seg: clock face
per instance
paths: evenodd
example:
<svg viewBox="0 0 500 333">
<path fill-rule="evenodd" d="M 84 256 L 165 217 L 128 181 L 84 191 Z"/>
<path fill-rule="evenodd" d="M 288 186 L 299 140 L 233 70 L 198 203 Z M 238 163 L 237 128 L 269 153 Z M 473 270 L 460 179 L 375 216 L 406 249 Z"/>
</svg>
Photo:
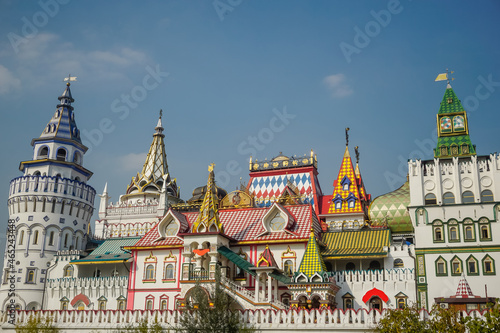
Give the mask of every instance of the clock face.
<svg viewBox="0 0 500 333">
<path fill-rule="evenodd" d="M 166 227 L 165 232 L 167 236 L 172 236 L 176 234 L 177 229 L 177 225 L 174 223 L 172 222 Z"/>
<path fill-rule="evenodd" d="M 285 219 L 278 213 L 270 222 L 269 225 L 271 229 L 271 230 L 275 231 L 282 230 L 284 227 L 285 223 Z"/>
</svg>

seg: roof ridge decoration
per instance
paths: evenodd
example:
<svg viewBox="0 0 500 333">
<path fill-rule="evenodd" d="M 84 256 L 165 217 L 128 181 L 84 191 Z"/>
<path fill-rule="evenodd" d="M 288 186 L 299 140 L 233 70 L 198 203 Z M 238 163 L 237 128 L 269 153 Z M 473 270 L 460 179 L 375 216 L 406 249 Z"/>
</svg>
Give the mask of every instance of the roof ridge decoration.
<svg viewBox="0 0 500 333">
<path fill-rule="evenodd" d="M 171 179 L 168 166 L 165 148 L 162 120 L 162 110 L 160 110 L 160 115 L 153 136 L 153 140 L 141 172 L 136 175 L 132 180 L 127 189 L 127 194 L 129 194 L 136 190 L 143 193 L 146 187 L 153 186 L 159 194 L 163 188 L 172 196 L 179 198 L 179 191 L 176 183 L 176 179 Z"/>
<path fill-rule="evenodd" d="M 340 169 L 337 178 L 334 182 L 334 189 L 328 213 L 366 213 L 366 204 L 370 199 L 370 195 L 367 195 L 361 179 L 361 175 L 357 176 L 350 156 L 347 144 Z M 348 133 L 349 127 L 346 130 L 346 142 L 348 142 Z"/>
<path fill-rule="evenodd" d="M 71 93 L 69 81 L 75 81 L 77 77 L 70 77 L 65 79 L 66 83 L 66 87 L 62 94 L 58 98 L 60 101 L 54 114 L 38 139 L 33 140 L 58 139 L 74 141 L 81 145 L 80 131 L 78 129 L 74 118 L 74 109 L 71 104 L 74 100 Z"/>
<path fill-rule="evenodd" d="M 314 231 L 311 227 L 311 231 L 310 235 L 305 252 L 298 270 L 299 273 L 303 273 L 309 277 L 317 273 L 327 271 L 326 266 L 321 255 L 318 244 L 317 244 Z"/>
<path fill-rule="evenodd" d="M 207 185 L 207 190 L 205 194 L 203 202 L 200 209 L 200 212 L 195 222 L 192 227 L 192 233 L 207 232 L 223 232 L 223 227 L 220 221 L 218 211 L 218 199 L 213 193 L 215 185 L 214 172 L 213 170 L 215 165 L 213 162 L 208 168 L 209 174 Z"/>
<path fill-rule="evenodd" d="M 257 171 L 270 170 L 275 170 L 293 168 L 303 167 L 308 166 L 313 166 L 317 169 L 317 156 L 311 148 L 310 157 L 305 153 L 303 157 L 291 156 L 293 157 L 288 157 L 284 155 L 280 151 L 279 155 L 268 161 L 267 158 L 263 161 L 253 160 L 251 155 L 249 162 L 249 171 L 253 172 Z"/>
<path fill-rule="evenodd" d="M 434 158 L 449 158 L 476 155 L 476 150 L 470 139 L 468 125 L 467 114 L 461 103 L 450 84 L 448 73 L 439 74 L 435 81 L 447 80 L 447 86 L 437 116 L 438 140 L 434 153 Z"/>
</svg>

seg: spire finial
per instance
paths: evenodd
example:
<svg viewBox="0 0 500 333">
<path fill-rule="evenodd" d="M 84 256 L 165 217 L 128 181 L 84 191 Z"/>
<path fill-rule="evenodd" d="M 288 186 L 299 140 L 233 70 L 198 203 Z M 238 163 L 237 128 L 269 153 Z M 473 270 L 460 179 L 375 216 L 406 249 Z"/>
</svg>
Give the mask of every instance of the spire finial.
<svg viewBox="0 0 500 333">
<path fill-rule="evenodd" d="M 215 164 L 216 163 L 211 163 L 208 167 L 208 171 L 211 172 L 213 171 Z"/>
<path fill-rule="evenodd" d="M 160 115 L 160 120 L 162 118 L 162 114 L 163 112 L 161 108 L 159 113 Z"/>
<path fill-rule="evenodd" d="M 358 148 L 360 147 L 356 146 L 355 148 L 356 162 L 358 165 L 359 161 L 359 152 Z"/>
<path fill-rule="evenodd" d="M 440 73 L 435 80 L 436 81 L 442 81 L 446 80 L 447 82 L 447 88 L 451 88 L 450 81 L 450 75 L 454 73 L 454 71 L 449 71 L 449 69 L 447 68 L 445 73 Z M 454 78 L 451 78 L 451 80 L 454 80 Z"/>
<path fill-rule="evenodd" d="M 345 130 L 346 140 L 346 146 L 348 146 L 349 142 L 349 136 L 348 132 L 350 129 L 348 126 Z"/>
</svg>

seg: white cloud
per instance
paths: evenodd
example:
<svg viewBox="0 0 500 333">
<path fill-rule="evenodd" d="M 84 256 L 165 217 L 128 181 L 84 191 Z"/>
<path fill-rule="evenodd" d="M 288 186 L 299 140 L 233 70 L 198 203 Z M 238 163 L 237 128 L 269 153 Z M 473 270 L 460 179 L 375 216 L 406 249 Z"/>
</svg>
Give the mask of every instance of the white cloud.
<svg viewBox="0 0 500 333">
<path fill-rule="evenodd" d="M 121 171 L 128 172 L 126 173 L 131 172 L 136 173 L 141 171 L 147 156 L 147 154 L 145 153 L 130 153 L 125 155 L 119 156 L 116 159 L 118 162 L 120 166 Z"/>
<path fill-rule="evenodd" d="M 0 66 L 0 95 L 4 95 L 20 89 L 21 85 L 21 80 L 14 76 L 11 71 L 7 68 L 1 65 Z"/>
<path fill-rule="evenodd" d="M 337 98 L 341 98 L 346 97 L 352 94 L 353 92 L 352 88 L 346 83 L 346 79 L 344 74 L 338 73 L 340 74 L 336 74 L 330 75 L 324 78 L 323 82 L 331 93 L 332 97 Z"/>
</svg>

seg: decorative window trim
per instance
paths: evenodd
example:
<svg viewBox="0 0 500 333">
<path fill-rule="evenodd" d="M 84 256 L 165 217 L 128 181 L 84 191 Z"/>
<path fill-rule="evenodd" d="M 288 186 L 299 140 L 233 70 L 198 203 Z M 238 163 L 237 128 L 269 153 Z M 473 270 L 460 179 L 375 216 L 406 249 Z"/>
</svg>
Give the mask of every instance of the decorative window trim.
<svg viewBox="0 0 500 333">
<path fill-rule="evenodd" d="M 393 262 L 393 268 L 404 268 L 404 263 L 403 259 L 399 258 L 395 258 Z"/>
<path fill-rule="evenodd" d="M 408 296 L 402 292 L 399 292 L 399 293 L 395 295 L 395 297 L 396 303 L 395 301 L 396 308 L 401 309 L 406 308 L 407 306 Z M 400 306 L 401 304 L 402 306 L 402 307 Z"/>
<path fill-rule="evenodd" d="M 436 243 L 443 243 L 445 242 L 445 238 L 444 227 L 441 221 L 438 220 L 433 222 L 433 242 Z M 436 234 L 436 232 L 439 228 L 441 232 L 441 239 L 437 239 Z"/>
<path fill-rule="evenodd" d="M 160 296 L 159 310 L 168 310 L 169 302 L 169 296 L 168 296 L 164 294 Z M 163 302 L 165 302 L 165 308 L 163 308 Z"/>
<path fill-rule="evenodd" d="M 74 274 L 74 269 L 73 265 L 69 264 L 65 266 L 63 270 L 63 277 L 68 278 L 72 278 Z"/>
<path fill-rule="evenodd" d="M 487 254 L 482 260 L 483 275 L 496 275 L 495 262 L 493 258 L 489 255 Z M 488 271 L 487 272 L 485 262 L 487 261 L 491 261 L 491 271 Z"/>
<path fill-rule="evenodd" d="M 341 181 L 340 184 L 342 188 L 343 191 L 349 191 L 350 189 L 351 181 L 347 175 L 345 175 Z"/>
<path fill-rule="evenodd" d="M 274 203 L 265 214 L 261 219 L 262 225 L 266 231 L 262 235 L 267 233 L 282 232 L 288 232 L 287 228 L 288 229 L 293 225 L 295 221 L 292 215 L 288 212 L 286 208 L 277 203 Z M 282 227 L 278 229 L 273 229 L 270 225 L 271 221 L 275 219 L 278 214 L 284 219 Z"/>
<path fill-rule="evenodd" d="M 479 263 L 477 259 L 472 255 L 471 255 L 467 258 L 466 262 L 467 270 L 467 275 L 474 276 L 480 275 L 479 274 Z M 470 262 L 474 262 L 475 264 L 475 272 L 472 272 L 471 273 L 469 264 Z"/>
<path fill-rule="evenodd" d="M 25 284 L 36 284 L 36 268 L 27 268 L 26 271 L 26 277 Z M 34 273 L 32 275 L 32 278 L 30 278 L 30 273 Z"/>
<path fill-rule="evenodd" d="M 144 307 L 145 310 L 154 310 L 154 296 L 150 294 L 151 295 L 146 296 L 145 300 Z M 151 308 L 149 309 L 148 308 L 148 302 L 151 302 Z"/>
<path fill-rule="evenodd" d="M 451 244 L 452 243 L 460 242 L 461 237 L 460 236 L 460 230 L 457 221 L 453 220 L 448 223 L 448 240 Z M 456 232 L 456 239 L 452 239 L 452 230 L 453 228 Z"/>
<path fill-rule="evenodd" d="M 155 255 L 154 257 L 152 251 L 151 250 L 150 255 L 150 256 L 145 259 L 144 262 L 144 268 L 143 272 L 144 272 L 143 278 L 143 282 L 146 283 L 156 282 L 156 277 L 157 259 Z M 147 267 L 150 265 L 154 266 L 153 267 L 153 277 L 152 279 L 148 279 L 148 274 Z"/>
<path fill-rule="evenodd" d="M 172 251 L 170 251 L 170 253 L 164 258 L 163 271 L 163 277 L 162 282 L 172 282 L 176 280 L 177 261 L 177 257 L 173 255 Z M 173 277 L 171 278 L 167 278 L 167 267 L 170 265 L 174 266 L 173 267 Z"/>
<path fill-rule="evenodd" d="M 459 257 L 455 255 L 450 261 L 450 272 L 451 276 L 461 276 L 463 272 L 463 262 Z M 459 264 L 459 270 L 454 270 L 454 264 L 457 263 Z"/>
<path fill-rule="evenodd" d="M 281 258 L 281 266 L 283 270 L 285 273 L 286 275 L 285 268 L 285 263 L 288 259 L 289 260 L 292 262 L 292 275 L 294 271 L 295 273 L 296 265 L 296 261 L 297 255 L 296 257 L 296 252 L 291 250 L 289 244 L 286 251 L 282 253 Z"/>
<path fill-rule="evenodd" d="M 437 205 L 437 198 L 435 194 L 433 193 L 427 193 L 424 198 L 424 205 L 427 206 L 433 206 Z"/>
<path fill-rule="evenodd" d="M 479 221 L 479 237 L 480 241 L 492 241 L 491 226 L 489 220 L 485 218 L 481 218 Z M 484 228 L 486 228 L 488 235 L 488 237 L 483 237 L 483 232 Z"/>
<path fill-rule="evenodd" d="M 448 276 L 448 274 L 447 261 L 441 256 L 440 256 L 436 259 L 435 264 L 435 270 L 436 276 Z M 442 273 L 440 273 L 438 269 L 438 264 L 441 263 L 443 264 L 444 272 Z"/>
<path fill-rule="evenodd" d="M 463 237 L 465 242 L 475 242 L 476 240 L 476 232 L 474 222 L 470 219 L 465 219 L 463 222 L 462 226 L 463 232 Z M 466 230 L 469 226 L 470 227 L 472 231 L 472 237 L 470 238 L 466 238 L 467 234 Z"/>
</svg>

